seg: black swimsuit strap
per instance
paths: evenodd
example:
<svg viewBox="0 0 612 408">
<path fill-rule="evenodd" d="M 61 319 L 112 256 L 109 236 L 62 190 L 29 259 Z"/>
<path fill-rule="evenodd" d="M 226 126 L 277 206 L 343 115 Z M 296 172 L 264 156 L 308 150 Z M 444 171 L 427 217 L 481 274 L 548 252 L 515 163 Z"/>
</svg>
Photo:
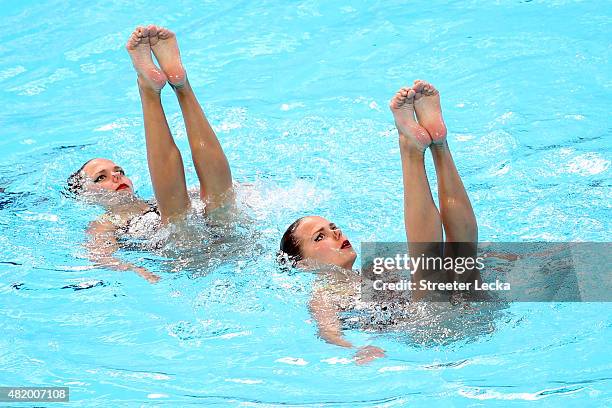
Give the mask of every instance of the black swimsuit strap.
<svg viewBox="0 0 612 408">
<path fill-rule="evenodd" d="M 147 204 L 149 208 L 139 215 L 129 219 L 125 225 L 117 229 L 126 235 L 129 230 L 130 226 L 133 221 L 138 218 L 138 219 L 149 213 L 154 213 L 160 216 L 162 215 L 159 211 L 157 204 L 153 202 L 147 202 Z"/>
<path fill-rule="evenodd" d="M 147 202 L 147 203 L 149 207 L 141 216 L 142 216 L 151 212 L 153 212 L 161 216 L 161 214 L 156 203 L 151 202 Z"/>
</svg>

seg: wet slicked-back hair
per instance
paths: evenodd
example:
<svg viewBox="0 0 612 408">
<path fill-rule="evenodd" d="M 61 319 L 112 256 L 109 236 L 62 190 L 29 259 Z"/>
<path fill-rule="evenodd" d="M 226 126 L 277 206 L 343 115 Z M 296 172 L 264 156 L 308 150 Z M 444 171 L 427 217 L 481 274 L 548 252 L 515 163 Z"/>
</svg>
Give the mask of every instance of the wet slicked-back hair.
<svg viewBox="0 0 612 408">
<path fill-rule="evenodd" d="M 86 165 L 94 159 L 91 159 L 86 162 L 76 171 L 69 176 L 67 180 L 67 185 L 66 189 L 69 194 L 75 197 L 78 196 L 84 192 L 84 185 L 87 178 L 83 170 Z"/>
<path fill-rule="evenodd" d="M 300 246 L 296 236 L 295 237 L 295 232 L 301 222 L 306 217 L 301 217 L 292 223 L 287 229 L 281 238 L 280 247 L 278 254 L 278 261 L 282 266 L 295 267 L 298 262 L 303 259 Z"/>
</svg>

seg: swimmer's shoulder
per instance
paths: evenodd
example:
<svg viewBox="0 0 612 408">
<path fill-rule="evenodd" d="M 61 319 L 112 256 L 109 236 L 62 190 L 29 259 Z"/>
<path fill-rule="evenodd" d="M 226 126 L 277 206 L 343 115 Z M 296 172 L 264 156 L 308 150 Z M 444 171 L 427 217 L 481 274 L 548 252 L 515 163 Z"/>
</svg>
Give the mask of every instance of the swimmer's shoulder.
<svg viewBox="0 0 612 408">
<path fill-rule="evenodd" d="M 317 279 L 314 284 L 313 289 L 313 296 L 325 296 L 335 303 L 340 304 L 345 304 L 348 299 L 353 299 L 360 296 L 360 281 L 357 279 L 350 279 L 341 281 L 322 278 L 324 279 Z"/>
<path fill-rule="evenodd" d="M 112 222 L 108 219 L 103 216 L 94 221 L 90 222 L 87 230 L 88 234 L 97 235 L 108 233 L 113 233 L 117 230 L 117 226 Z"/>
</svg>

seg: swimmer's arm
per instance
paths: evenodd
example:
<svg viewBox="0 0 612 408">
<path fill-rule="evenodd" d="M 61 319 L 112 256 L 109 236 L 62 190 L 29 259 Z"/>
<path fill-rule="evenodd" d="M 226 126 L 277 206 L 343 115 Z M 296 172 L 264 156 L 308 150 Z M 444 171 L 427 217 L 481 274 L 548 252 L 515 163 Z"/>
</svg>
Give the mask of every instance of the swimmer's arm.
<svg viewBox="0 0 612 408">
<path fill-rule="evenodd" d="M 349 348 L 353 348 L 353 344 L 343 338 L 342 330 L 340 320 L 338 317 L 339 310 L 329 299 L 324 293 L 323 290 L 315 290 L 310 301 L 310 309 L 314 318 L 317 323 L 319 335 L 322 339 L 329 343 L 343 347 Z"/>
<path fill-rule="evenodd" d="M 511 253 L 493 252 L 484 252 L 484 258 L 496 258 L 505 260 L 510 261 L 516 261 L 520 259 L 527 258 L 531 256 L 539 258 L 546 258 L 561 252 L 570 248 L 573 243 L 561 243 L 547 250 L 535 252 L 524 254 Z"/>
<path fill-rule="evenodd" d="M 160 278 L 146 269 L 123 261 L 113 256 L 114 252 L 118 250 L 118 245 L 115 234 L 116 229 L 112 223 L 105 221 L 95 221 L 90 224 L 87 232 L 91 239 L 85 245 L 89 252 L 88 253 L 90 260 L 97 266 L 107 267 L 115 270 L 122 271 L 132 270 L 151 283 L 156 283 Z"/>
<path fill-rule="evenodd" d="M 327 342 L 339 346 L 347 348 L 354 348 L 354 345 L 343 337 L 340 320 L 338 317 L 339 309 L 325 295 L 323 290 L 318 290 L 314 292 L 310 302 L 310 308 L 314 318 L 317 323 L 320 337 Z M 360 365 L 368 363 L 375 359 L 380 358 L 385 356 L 384 350 L 372 345 L 368 345 L 359 348 L 355 354 L 355 362 Z"/>
</svg>

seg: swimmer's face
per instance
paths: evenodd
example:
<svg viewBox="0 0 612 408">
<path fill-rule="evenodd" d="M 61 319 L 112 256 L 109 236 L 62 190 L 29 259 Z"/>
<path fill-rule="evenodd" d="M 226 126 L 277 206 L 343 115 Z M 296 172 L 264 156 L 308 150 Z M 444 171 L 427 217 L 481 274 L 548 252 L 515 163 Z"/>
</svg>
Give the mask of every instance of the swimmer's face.
<svg viewBox="0 0 612 408">
<path fill-rule="evenodd" d="M 131 181 L 125 174 L 123 169 L 110 160 L 97 158 L 92 160 L 86 164 L 83 170 L 87 177 L 87 181 L 84 185 L 85 190 L 90 192 L 109 191 L 115 191 L 124 194 L 133 194 L 133 185 Z"/>
<path fill-rule="evenodd" d="M 299 244 L 304 261 L 313 260 L 320 263 L 335 265 L 347 269 L 351 269 L 357 256 L 349 241 L 339 228 L 334 224 L 324 218 L 316 216 L 304 217 L 294 232 L 294 236 Z"/>
</svg>

